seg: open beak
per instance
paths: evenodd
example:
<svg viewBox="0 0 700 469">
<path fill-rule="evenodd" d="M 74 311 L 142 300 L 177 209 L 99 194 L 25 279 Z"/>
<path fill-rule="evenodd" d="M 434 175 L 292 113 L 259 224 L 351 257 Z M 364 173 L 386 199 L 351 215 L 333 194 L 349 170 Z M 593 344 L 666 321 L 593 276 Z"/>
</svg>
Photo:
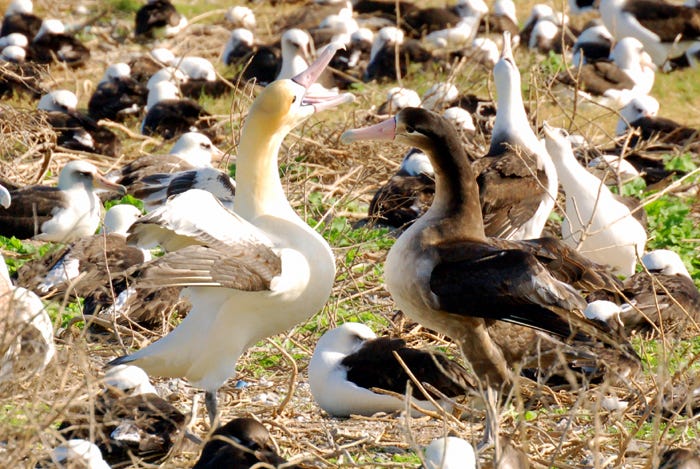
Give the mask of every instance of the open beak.
<svg viewBox="0 0 700 469">
<path fill-rule="evenodd" d="M 110 181 L 103 176 L 99 174 L 93 174 L 93 181 L 94 187 L 117 192 L 121 195 L 126 195 L 127 191 L 126 187 L 119 184 L 114 183 Z"/>
<path fill-rule="evenodd" d="M 305 105 L 313 105 L 315 113 L 335 107 L 342 104 L 354 101 L 354 96 L 350 93 L 337 94 L 335 93 L 327 93 L 309 92 L 310 87 L 316 82 L 328 65 L 333 57 L 336 51 L 344 47 L 343 43 L 333 42 L 324 48 L 323 51 L 313 63 L 304 71 L 292 78 L 292 81 L 304 87 L 307 91 L 301 103 Z"/>
<path fill-rule="evenodd" d="M 396 124 L 396 117 L 392 117 L 375 125 L 363 128 L 347 130 L 341 136 L 340 141 L 345 144 L 365 140 L 387 140 L 391 141 L 395 138 Z"/>
</svg>

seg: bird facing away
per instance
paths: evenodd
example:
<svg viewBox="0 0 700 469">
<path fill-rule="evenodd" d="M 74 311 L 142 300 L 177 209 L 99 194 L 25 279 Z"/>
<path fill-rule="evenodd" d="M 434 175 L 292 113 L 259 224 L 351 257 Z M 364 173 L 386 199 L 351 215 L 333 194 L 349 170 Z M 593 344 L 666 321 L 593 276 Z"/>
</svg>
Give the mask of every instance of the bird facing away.
<svg viewBox="0 0 700 469">
<path fill-rule="evenodd" d="M 291 79 L 278 80 L 262 90 L 252 105 L 243 126 L 237 161 L 237 192 L 234 202 L 234 212 L 227 211 L 208 191 L 191 190 L 172 199 L 163 209 L 152 212 L 132 228 L 131 242 L 148 235 L 149 227 L 155 227 L 156 237 L 167 251 L 181 247 L 144 267 L 141 283 L 146 286 L 185 286 L 193 308 L 176 329 L 155 343 L 130 355 L 113 360 L 110 365 L 134 363 L 153 375 L 187 378 L 193 385 L 204 389 L 210 420 L 214 422 L 216 414 L 216 392 L 234 372 L 237 360 L 250 345 L 263 338 L 283 331 L 308 318 L 322 307 L 330 294 L 335 274 L 334 257 L 326 241 L 297 215 L 289 203 L 280 179 L 277 156 L 285 136 L 295 127 L 315 113 L 352 100 L 349 94 L 325 98 L 315 96 L 307 91 L 328 64 L 338 46 L 334 45 L 327 48 L 307 70 Z"/>
<path fill-rule="evenodd" d="M 278 466 L 285 463 L 284 467 L 294 468 L 298 466 L 285 464 L 286 460 L 277 454 L 271 440 L 269 432 L 266 427 L 253 418 L 235 418 L 216 430 L 204 447 L 199 459 L 192 469 L 214 469 L 224 467 L 231 469 L 248 469 L 254 466 L 259 467 Z"/>
<path fill-rule="evenodd" d="M 607 326 L 589 321 L 581 315 L 587 304 L 572 284 L 586 285 L 613 290 L 620 284 L 618 280 L 561 243 L 549 238 L 526 241 L 509 241 L 485 237 L 476 181 L 456 130 L 437 114 L 418 108 L 406 108 L 394 117 L 372 127 L 347 131 L 340 137 L 343 142 L 374 139 L 391 140 L 422 149 L 430 158 L 435 170 L 436 186 L 435 199 L 429 210 L 400 236 L 389 252 L 385 265 L 385 283 L 398 308 L 423 325 L 447 335 L 457 342 L 479 378 L 493 389 L 512 382 L 511 366 L 531 356 L 538 341 L 537 330 L 574 343 L 595 348 L 597 357 L 610 366 L 609 371 L 624 376 L 638 369 L 638 359 L 629 345 L 613 335 Z"/>
<path fill-rule="evenodd" d="M 99 225 L 103 206 L 94 191 L 99 188 L 125 193 L 124 187 L 109 181 L 99 173 L 94 165 L 85 161 L 75 160 L 65 165 L 59 174 L 57 187 L 33 186 L 11 191 L 12 203 L 8 209 L 0 209 L 0 234 L 10 237 L 14 236 L 21 239 L 33 238 L 38 240 L 65 243 L 94 234 Z"/>
<path fill-rule="evenodd" d="M 574 154 L 567 134 L 560 129 L 553 128 L 545 123 L 544 128 L 546 147 L 557 168 L 558 175 L 566 196 L 565 218 L 561 227 L 563 241 L 595 262 L 610 265 L 617 273 L 627 276 L 634 274 L 638 256 L 643 254 L 647 239 L 646 230 L 632 214 L 626 205 L 618 201 L 603 182 L 580 165 Z"/>
<path fill-rule="evenodd" d="M 452 436 L 435 438 L 425 449 L 424 458 L 425 460 L 424 469 L 474 469 L 476 466 L 476 456 L 472 445 L 464 439 Z"/>
<path fill-rule="evenodd" d="M 378 338 L 370 328 L 363 324 L 349 322 L 327 332 L 318 341 L 309 366 L 309 379 L 312 395 L 321 408 L 333 416 L 372 415 L 378 412 L 404 411 L 406 405 L 403 399 L 374 392 L 372 388 L 382 389 L 403 395 L 410 378 L 394 354 L 398 355 L 419 382 L 430 384 L 448 397 L 463 396 L 475 388 L 472 379 L 463 367 L 441 354 L 408 347 L 403 339 L 384 337 Z M 413 398 L 420 407 L 435 411 L 434 406 L 420 394 Z"/>
</svg>

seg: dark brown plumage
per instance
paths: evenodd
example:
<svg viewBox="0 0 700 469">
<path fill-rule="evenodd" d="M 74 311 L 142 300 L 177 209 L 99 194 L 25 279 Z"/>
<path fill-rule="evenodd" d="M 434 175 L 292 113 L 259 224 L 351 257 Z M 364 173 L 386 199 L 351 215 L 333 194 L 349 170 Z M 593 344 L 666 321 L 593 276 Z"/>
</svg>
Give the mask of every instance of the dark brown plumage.
<svg viewBox="0 0 700 469">
<path fill-rule="evenodd" d="M 581 314 L 587 303 L 572 286 L 559 280 L 558 275 L 574 282 L 606 287 L 618 285 L 614 276 L 552 240 L 508 241 L 485 237 L 475 178 L 454 127 L 432 112 L 416 108 L 406 108 L 396 115 L 394 132 L 385 132 L 383 137 L 420 148 L 431 158 L 436 176 L 436 197 L 430 210 L 401 236 L 390 252 L 385 267 L 387 287 L 400 308 L 427 327 L 447 334 L 457 341 L 479 377 L 493 387 L 511 381 L 510 367 L 530 356 L 537 356 L 538 340 L 534 330 L 542 331 L 582 348 L 588 359 L 600 358 L 623 376 L 639 366 L 638 358 L 629 344 L 614 335 L 606 325 L 585 319 Z M 540 261 L 538 254 L 548 260 Z"/>
<path fill-rule="evenodd" d="M 661 456 L 661 460 L 657 469 L 700 469 L 700 451 L 681 448 L 673 448 L 665 451 Z"/>
<path fill-rule="evenodd" d="M 621 69 L 613 62 L 609 60 L 600 60 L 595 62 L 585 64 L 580 68 L 574 68 L 561 72 L 557 75 L 556 80 L 568 86 L 576 86 L 578 78 L 578 85 L 579 89 L 597 96 L 603 96 L 609 89 L 621 90 L 634 88 L 635 82 Z"/>
<path fill-rule="evenodd" d="M 229 469 L 248 469 L 253 466 L 276 466 L 286 463 L 286 460 L 277 454 L 272 444 L 268 430 L 259 422 L 251 418 L 236 418 L 217 429 L 205 445 L 199 459 L 192 469 L 216 469 L 225 467 Z M 284 467 L 295 468 L 298 466 L 285 464 Z"/>
<path fill-rule="evenodd" d="M 126 237 L 114 233 L 104 235 L 100 234 L 77 240 L 64 248 L 56 250 L 40 258 L 26 263 L 17 271 L 18 285 L 43 294 L 50 293 L 52 297 L 65 294 L 65 289 L 70 288 L 69 293 L 76 296 L 84 297 L 90 294 L 97 288 L 108 283 L 110 277 L 115 276 L 132 266 L 144 263 L 144 252 L 136 247 L 126 245 Z M 54 285 L 40 286 L 46 282 L 47 274 L 54 269 L 67 269 L 66 265 L 72 261 L 77 262 L 79 278 L 68 279 L 68 283 L 58 283 Z"/>
<path fill-rule="evenodd" d="M 167 401 L 152 393 L 135 395 L 125 395 L 120 390 L 111 389 L 103 392 L 95 398 L 93 412 L 85 405 L 77 406 L 69 410 L 69 417 L 61 423 L 58 430 L 67 439 L 80 438 L 94 440 L 100 449 L 106 461 L 115 464 L 131 461 L 130 454 L 151 462 L 160 460 L 167 455 L 174 444 L 181 436 L 186 423 L 186 416 Z M 115 438 L 114 433 L 117 429 L 132 434 L 124 438 Z"/>
<path fill-rule="evenodd" d="M 417 349 L 408 347 L 402 338 L 378 337 L 380 338 L 365 340 L 360 349 L 342 360 L 341 365 L 347 369 L 347 380 L 365 389 L 378 388 L 401 394 L 405 393 L 406 385 L 411 379 L 394 355 L 394 351 L 421 383 L 427 382 L 448 397 L 464 396 L 468 391 L 477 388 L 473 379 L 463 367 L 440 353 Z M 431 393 L 433 398 L 440 400 L 441 396 Z"/>
<path fill-rule="evenodd" d="M 98 124 L 91 118 L 77 111 L 71 110 L 67 110 L 60 112 L 47 112 L 46 117 L 48 122 L 58 134 L 57 144 L 69 149 L 116 157 L 121 154 L 121 142 L 115 133 L 104 126 Z"/>
<path fill-rule="evenodd" d="M 414 9 L 404 14 L 402 18 L 402 26 L 411 37 L 419 38 L 423 35 L 428 33 L 456 26 L 462 18 L 456 13 L 446 8 L 428 7 L 430 8 L 422 8 Z"/>
<path fill-rule="evenodd" d="M 142 133 L 145 135 L 158 135 L 165 139 L 171 139 L 189 131 L 198 130 L 207 135 L 210 125 L 208 122 L 211 115 L 196 102 L 189 99 L 167 99 L 158 102 L 148 110 L 142 125 Z"/>
<path fill-rule="evenodd" d="M 51 219 L 54 208 L 68 208 L 68 202 L 59 188 L 43 186 L 31 186 L 19 189 L 10 192 L 12 200 L 11 210 L 0 207 L 0 234 L 10 237 L 14 236 L 20 239 L 28 239 L 38 234 L 43 223 Z"/>
<path fill-rule="evenodd" d="M 71 67 L 77 67 L 82 66 L 90 59 L 90 50 L 77 39 L 73 36 L 66 34 L 47 33 L 31 41 L 27 48 L 27 60 L 44 64 L 49 64 L 55 61 L 67 64 Z"/>
<path fill-rule="evenodd" d="M 24 35 L 30 40 L 36 36 L 40 29 L 43 21 L 41 18 L 31 13 L 15 13 L 4 16 L 1 29 L 0 27 L 0 38 L 15 33 L 19 33 Z"/>
<path fill-rule="evenodd" d="M 155 29 L 170 26 L 177 26 L 180 22 L 181 16 L 177 11 L 174 5 L 168 0 L 152 0 L 138 10 L 135 19 L 135 36 L 141 36 L 152 37 Z"/>
<path fill-rule="evenodd" d="M 649 0 L 635 0 L 625 2 L 622 11 L 632 14 L 642 26 L 657 35 L 662 42 L 674 42 L 680 33 L 683 40 L 691 40 L 700 37 L 700 9 L 669 3 L 665 1 Z"/>
<path fill-rule="evenodd" d="M 146 104 L 147 100 L 148 91 L 146 87 L 132 78 L 128 77 L 121 77 L 121 78 L 100 83 L 88 102 L 88 113 L 90 117 L 96 121 L 103 119 L 109 119 L 115 121 L 123 121 L 126 116 L 131 115 L 138 115 Z"/>
</svg>

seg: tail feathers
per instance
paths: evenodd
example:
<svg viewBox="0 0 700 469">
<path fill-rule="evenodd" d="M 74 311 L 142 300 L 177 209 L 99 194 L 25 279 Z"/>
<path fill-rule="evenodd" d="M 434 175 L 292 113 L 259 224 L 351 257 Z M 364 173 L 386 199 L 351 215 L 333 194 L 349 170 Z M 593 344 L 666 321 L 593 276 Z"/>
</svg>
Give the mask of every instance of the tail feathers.
<svg viewBox="0 0 700 469">
<path fill-rule="evenodd" d="M 114 359 L 106 364 L 105 367 L 106 368 L 130 363 L 136 359 L 131 355 L 125 355 Z"/>
</svg>

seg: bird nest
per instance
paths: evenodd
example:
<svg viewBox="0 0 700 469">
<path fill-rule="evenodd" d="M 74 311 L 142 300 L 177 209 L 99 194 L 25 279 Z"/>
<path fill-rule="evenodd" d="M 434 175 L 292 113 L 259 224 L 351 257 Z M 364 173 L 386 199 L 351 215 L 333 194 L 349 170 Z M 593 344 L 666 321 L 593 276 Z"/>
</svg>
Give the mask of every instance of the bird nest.
<svg viewBox="0 0 700 469">
<path fill-rule="evenodd" d="M 33 111 L 18 109 L 8 105 L 0 104 L 0 178 L 6 182 L 9 180 L 18 185 L 34 184 L 40 181 L 49 169 L 55 172 L 59 169 L 60 165 L 54 163 L 52 168 L 52 153 L 56 143 L 56 135 L 43 114 Z"/>
</svg>

